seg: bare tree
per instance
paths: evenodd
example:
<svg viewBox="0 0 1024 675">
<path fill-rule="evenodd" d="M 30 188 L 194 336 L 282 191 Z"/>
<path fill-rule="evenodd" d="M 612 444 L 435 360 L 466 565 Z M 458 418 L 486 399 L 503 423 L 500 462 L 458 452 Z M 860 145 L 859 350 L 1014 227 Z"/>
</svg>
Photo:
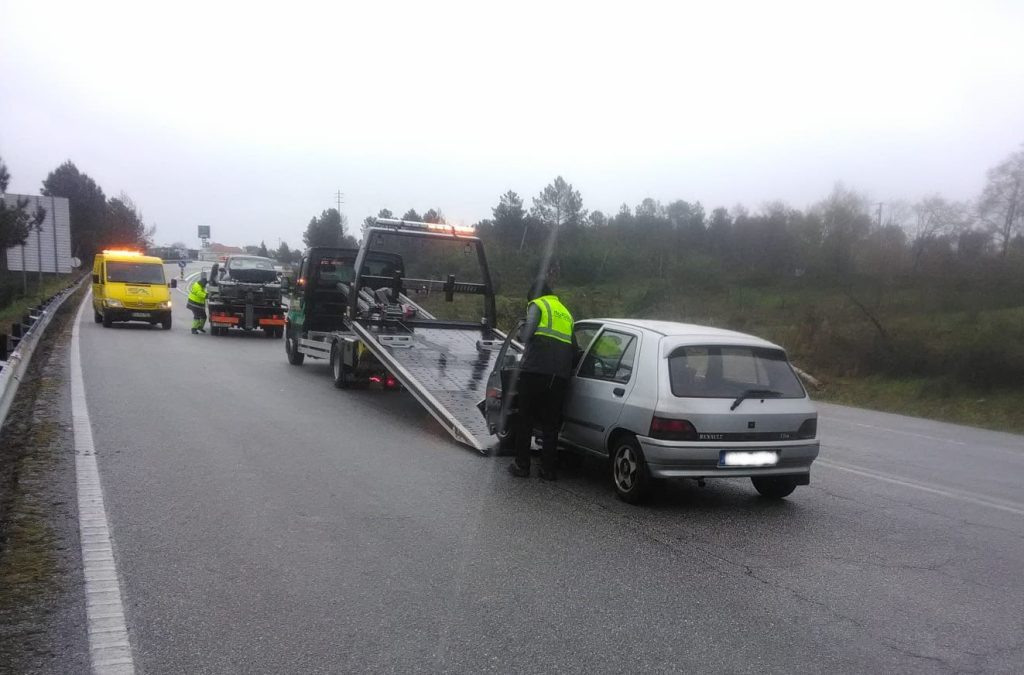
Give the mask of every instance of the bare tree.
<svg viewBox="0 0 1024 675">
<path fill-rule="evenodd" d="M 970 227 L 970 207 L 967 203 L 949 201 L 937 194 L 923 198 L 912 206 L 913 217 L 909 225 L 909 233 L 912 239 L 913 260 L 911 271 L 917 272 L 923 252 L 933 242 L 941 237 L 959 234 Z"/>
<path fill-rule="evenodd" d="M 988 172 L 988 181 L 979 201 L 978 213 L 987 227 L 995 236 L 1000 245 L 1002 256 L 1006 256 L 1015 233 L 1024 229 L 1024 143 L 1022 149 L 1012 154 Z"/>
</svg>

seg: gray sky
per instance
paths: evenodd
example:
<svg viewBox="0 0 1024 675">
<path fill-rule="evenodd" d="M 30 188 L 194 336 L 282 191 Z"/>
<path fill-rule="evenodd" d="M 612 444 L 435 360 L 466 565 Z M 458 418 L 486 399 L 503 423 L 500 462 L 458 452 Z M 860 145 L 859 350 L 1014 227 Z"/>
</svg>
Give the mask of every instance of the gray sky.
<svg viewBox="0 0 1024 675">
<path fill-rule="evenodd" d="M 824 196 L 838 179 L 880 201 L 937 192 L 964 200 L 980 191 L 986 170 L 1024 142 L 1024 2 L 642 2 L 337 2 L 213 3 L 66 2 L 0 0 L 0 152 L 13 176 L 10 191 L 36 193 L 45 174 L 69 158 L 112 195 L 127 191 L 158 230 L 157 241 L 195 243 L 196 224 L 210 224 L 215 240 L 235 244 L 283 239 L 297 247 L 308 218 L 333 205 L 333 192 L 345 192 L 343 211 L 354 225 L 376 210 L 440 207 L 453 222 L 471 223 L 488 216 L 500 193 L 513 188 L 528 201 L 559 173 L 581 190 L 586 208 L 614 213 L 623 201 L 635 206 L 642 198 L 701 200 L 707 208 L 780 199 L 801 208 Z"/>
</svg>

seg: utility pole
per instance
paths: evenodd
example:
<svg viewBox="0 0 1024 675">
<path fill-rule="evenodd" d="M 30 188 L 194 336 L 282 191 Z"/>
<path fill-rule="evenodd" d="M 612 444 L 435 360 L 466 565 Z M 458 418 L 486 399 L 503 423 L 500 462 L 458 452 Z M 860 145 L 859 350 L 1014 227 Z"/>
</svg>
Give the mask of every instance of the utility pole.
<svg viewBox="0 0 1024 675">
<path fill-rule="evenodd" d="M 342 216 L 341 208 L 342 202 L 343 204 L 344 193 L 339 189 L 335 194 L 338 216 L 339 214 L 339 223 L 341 226 L 342 234 L 343 238 L 345 234 L 344 227 L 344 220 Z"/>
<path fill-rule="evenodd" d="M 880 229 L 882 225 L 882 212 L 883 202 L 878 202 L 878 211 L 877 220 L 878 228 Z"/>
</svg>

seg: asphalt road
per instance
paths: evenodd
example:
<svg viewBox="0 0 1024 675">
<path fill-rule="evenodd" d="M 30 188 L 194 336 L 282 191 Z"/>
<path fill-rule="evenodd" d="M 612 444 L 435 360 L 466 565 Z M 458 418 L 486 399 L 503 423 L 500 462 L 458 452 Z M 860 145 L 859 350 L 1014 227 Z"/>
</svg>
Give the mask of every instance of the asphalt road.
<svg viewBox="0 0 1024 675">
<path fill-rule="evenodd" d="M 322 361 L 288 366 L 281 339 L 190 336 L 183 295 L 175 294 L 175 327 L 170 331 L 131 326 L 103 329 L 84 314 L 81 349 L 87 397 L 137 668 L 147 673 L 416 671 L 421 672 L 1021 672 L 1024 650 L 1024 437 L 826 405 L 821 406 L 822 455 L 807 486 L 782 504 L 761 500 L 747 480 L 665 485 L 648 507 L 635 508 L 616 501 L 599 466 L 585 465 L 555 484 L 509 477 L 503 459 L 486 458 L 456 444 L 404 393 L 335 390 Z"/>
</svg>

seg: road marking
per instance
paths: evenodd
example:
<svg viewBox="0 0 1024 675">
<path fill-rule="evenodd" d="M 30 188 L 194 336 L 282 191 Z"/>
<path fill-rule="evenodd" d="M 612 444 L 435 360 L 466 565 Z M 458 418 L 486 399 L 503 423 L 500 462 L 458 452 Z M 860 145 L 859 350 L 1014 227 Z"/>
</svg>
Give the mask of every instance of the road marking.
<svg viewBox="0 0 1024 675">
<path fill-rule="evenodd" d="M 945 443 L 963 446 L 969 445 L 968 443 L 911 432 L 902 431 L 885 427 L 861 423 L 851 422 L 825 415 L 820 417 L 824 420 L 830 423 L 837 422 L 844 424 L 881 431 L 920 438 Z"/>
<path fill-rule="evenodd" d="M 91 302 L 91 292 L 83 299 L 73 324 L 70 355 L 72 416 L 75 453 L 78 506 L 86 599 L 87 625 L 92 671 L 98 675 L 130 675 L 135 672 L 104 503 L 91 425 L 86 402 L 80 352 L 80 327 L 85 309 Z"/>
<path fill-rule="evenodd" d="M 981 497 L 964 492 L 927 483 L 902 478 L 898 478 L 870 470 L 844 465 L 829 460 L 817 459 L 815 464 L 897 485 L 908 487 L 933 494 L 1011 513 L 1024 516 L 1024 506 L 1015 502 L 993 498 Z"/>
</svg>

